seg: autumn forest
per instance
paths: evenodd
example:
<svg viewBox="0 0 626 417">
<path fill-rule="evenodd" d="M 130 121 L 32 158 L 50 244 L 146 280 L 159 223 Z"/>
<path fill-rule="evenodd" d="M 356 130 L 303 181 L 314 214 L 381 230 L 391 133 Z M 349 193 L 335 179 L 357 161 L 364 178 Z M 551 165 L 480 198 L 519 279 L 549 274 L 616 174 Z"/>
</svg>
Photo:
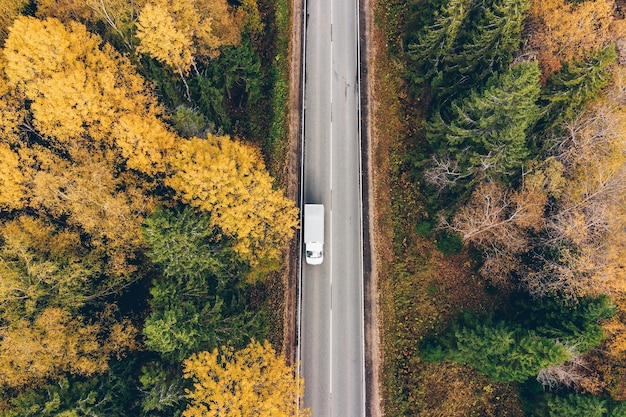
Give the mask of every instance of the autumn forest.
<svg viewBox="0 0 626 417">
<path fill-rule="evenodd" d="M 285 247 L 298 225 L 298 209 L 283 191 L 287 149 L 288 48 L 291 26 L 288 0 L 0 0 L 0 417 L 37 416 L 72 417 L 93 416 L 190 417 L 208 415 L 307 416 L 310 410 L 298 410 L 303 387 L 282 356 Z M 381 335 L 381 402 L 386 416 L 626 417 L 626 5 L 622 0 L 373 0 L 374 27 L 373 137 L 377 254 Z"/>
<path fill-rule="evenodd" d="M 288 25 L 285 2 L 206 0 L 127 1 L 123 0 L 10 0 L 1 2 L 0 33 L 0 416 L 200 416 L 211 410 L 223 416 L 252 409 L 265 415 L 294 415 L 300 387 L 281 355 L 280 275 L 284 248 L 297 226 L 298 211 L 273 178 L 282 163 L 274 150 L 284 141 L 285 73 L 276 63 L 285 58 Z"/>
<path fill-rule="evenodd" d="M 626 415 L 626 158 L 626 27 L 623 2 L 610 0 L 457 0 L 410 1 L 382 0 L 376 2 L 377 44 L 376 78 L 386 82 L 373 86 L 382 104 L 374 117 L 397 122 L 378 127 L 379 149 L 388 162 L 379 164 L 379 199 L 387 201 L 386 212 L 391 221 L 381 221 L 381 261 L 388 273 L 380 278 L 384 338 L 383 391 L 385 416 L 459 416 L 614 417 Z"/>
</svg>

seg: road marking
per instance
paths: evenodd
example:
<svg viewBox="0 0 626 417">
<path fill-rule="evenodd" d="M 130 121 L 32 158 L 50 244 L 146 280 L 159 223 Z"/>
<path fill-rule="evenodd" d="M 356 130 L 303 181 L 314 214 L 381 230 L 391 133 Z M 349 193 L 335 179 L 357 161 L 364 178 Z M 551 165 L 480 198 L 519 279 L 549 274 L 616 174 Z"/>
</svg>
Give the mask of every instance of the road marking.
<svg viewBox="0 0 626 417">
<path fill-rule="evenodd" d="M 366 331 L 365 326 L 364 295 L 364 266 L 363 245 L 365 244 L 363 234 L 363 185 L 362 181 L 363 169 L 361 156 L 359 159 L 359 173 L 358 177 L 359 183 L 359 216 L 361 225 L 359 227 L 361 247 L 360 252 L 360 297 L 362 344 L 361 348 L 362 366 L 362 404 L 364 416 L 366 413 L 366 408 L 367 404 L 366 399 L 367 394 L 366 379 L 365 336 Z M 356 14 L 355 18 L 356 26 L 356 38 L 357 58 L 356 62 L 357 66 L 357 133 L 358 148 L 362 155 L 362 132 L 361 125 L 362 121 L 361 104 L 361 61 L 360 28 L 360 0 L 355 0 L 356 6 Z"/>
<path fill-rule="evenodd" d="M 330 203 L 329 212 L 329 245 L 333 245 L 331 239 L 333 235 L 332 233 L 333 217 L 333 163 L 333 79 L 333 35 L 332 31 L 333 25 L 333 1 L 330 0 L 330 66 L 329 70 L 330 82 L 330 115 L 329 152 L 330 156 L 329 161 L 330 165 L 329 174 Z M 329 325 L 330 333 L 329 350 L 329 415 L 332 416 L 333 406 L 332 396 L 333 390 L 333 310 L 332 306 L 333 276 L 333 258 L 329 257 L 329 268 L 330 300 Z"/>
<path fill-rule="evenodd" d="M 304 193 L 304 154 L 305 132 L 306 94 L 306 55 L 307 33 L 307 0 L 302 0 L 302 27 L 301 72 L 302 93 L 301 98 L 302 105 L 301 120 L 300 143 L 301 152 L 300 157 L 300 207 L 304 207 L 303 203 Z M 303 236 L 301 233 L 298 246 L 298 260 L 297 283 L 298 287 L 297 296 L 297 343 L 296 356 L 298 393 L 300 390 L 300 379 L 303 375 L 302 362 L 301 363 L 302 353 L 302 325 L 303 283 L 302 279 L 303 273 L 303 264 L 302 259 L 303 249 L 302 245 L 303 241 Z M 295 415 L 300 416 L 300 407 L 304 405 L 304 391 L 302 395 L 298 400 L 298 408 Z M 300 212 L 300 224 L 302 224 L 302 212 Z"/>
</svg>

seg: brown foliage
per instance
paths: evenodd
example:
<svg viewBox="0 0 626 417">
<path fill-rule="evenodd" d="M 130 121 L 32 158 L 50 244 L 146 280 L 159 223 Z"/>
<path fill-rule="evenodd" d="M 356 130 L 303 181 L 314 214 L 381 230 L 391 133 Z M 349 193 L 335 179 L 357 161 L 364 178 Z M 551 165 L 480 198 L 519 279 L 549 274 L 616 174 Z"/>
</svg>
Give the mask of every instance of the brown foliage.
<svg viewBox="0 0 626 417">
<path fill-rule="evenodd" d="M 622 106 L 626 96 L 623 82 L 624 70 L 617 67 L 614 82 L 604 99 L 597 101 L 578 119 L 568 124 L 566 134 L 555 145 L 555 153 L 564 166 L 564 177 L 567 183 L 557 201 L 556 209 L 552 212 L 547 222 L 548 239 L 544 244 L 560 248 L 561 259 L 546 262 L 546 268 L 528 279 L 533 291 L 539 294 L 543 292 L 546 286 L 573 294 L 623 293 L 626 289 L 624 270 L 626 255 L 626 234 L 622 226 L 626 220 L 626 144 L 624 133 L 626 129 L 626 115 Z"/>
<path fill-rule="evenodd" d="M 504 247 L 511 251 L 519 251 L 525 246 L 527 241 L 524 235 L 525 230 L 536 230 L 542 228 L 544 207 L 546 203 L 546 194 L 534 188 L 524 188 L 519 191 L 510 191 L 495 182 L 485 182 L 476 188 L 467 204 L 461 208 L 455 216 L 452 224 L 448 225 L 450 229 L 460 234 L 464 240 L 482 246 Z"/>
<path fill-rule="evenodd" d="M 543 226 L 544 220 L 544 208 L 547 202 L 547 192 L 531 182 L 516 191 L 507 190 L 501 185 L 494 182 L 485 182 L 476 188 L 467 204 L 458 211 L 451 224 L 443 220 L 443 226 L 460 234 L 464 241 L 474 244 L 485 253 L 485 261 L 481 270 L 482 275 L 493 282 L 506 286 L 510 272 L 517 268 L 518 262 L 517 255 L 528 250 L 529 241 L 528 232 L 540 230 Z"/>
<path fill-rule="evenodd" d="M 499 416 L 520 417 L 525 415 L 522 409 L 520 399 L 513 386 L 505 384 L 496 384 L 490 381 L 484 376 L 474 371 L 470 367 L 446 362 L 440 364 L 426 365 L 420 383 L 420 399 L 423 403 L 419 415 L 423 417 L 494 417 Z"/>
</svg>

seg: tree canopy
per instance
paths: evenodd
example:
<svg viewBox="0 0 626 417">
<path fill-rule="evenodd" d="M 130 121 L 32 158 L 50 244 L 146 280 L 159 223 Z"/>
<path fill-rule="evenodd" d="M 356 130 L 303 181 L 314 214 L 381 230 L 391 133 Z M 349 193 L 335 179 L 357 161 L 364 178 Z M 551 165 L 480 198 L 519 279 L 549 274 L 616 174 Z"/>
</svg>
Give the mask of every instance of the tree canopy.
<svg viewBox="0 0 626 417">
<path fill-rule="evenodd" d="M 504 178 L 518 172 L 528 153 L 526 138 L 528 128 L 538 119 L 539 110 L 536 102 L 540 92 L 538 81 L 539 73 L 536 63 L 524 64 L 516 65 L 501 74 L 496 74 L 487 81 L 485 88 L 480 91 L 473 90 L 467 98 L 454 101 L 446 112 L 435 114 L 434 120 L 427 125 L 427 134 L 430 140 L 457 162 L 463 176 L 479 176 L 480 174 L 496 178 Z"/>
<path fill-rule="evenodd" d="M 243 348 L 252 338 L 267 338 L 264 315 L 259 306 L 249 307 L 247 274 L 253 264 L 279 265 L 285 245 L 297 225 L 297 207 L 275 186 L 260 151 L 242 138 L 206 133 L 224 127 L 193 100 L 197 97 L 177 90 L 180 114 L 164 105 L 154 82 L 176 84 L 171 78 L 145 80 L 145 75 L 168 74 L 167 63 L 139 54 L 150 43 L 141 36 L 141 24 L 148 25 L 151 7 L 179 25 L 174 28 L 190 40 L 188 65 L 198 65 L 197 80 L 207 80 L 207 64 L 224 52 L 229 67 L 211 90 L 190 83 L 194 94 L 214 95 L 209 100 L 222 103 L 223 113 L 232 111 L 223 104 L 231 92 L 240 90 L 260 101 L 260 60 L 249 40 L 239 49 L 244 24 L 257 34 L 263 28 L 255 0 L 233 7 L 222 1 L 177 2 L 73 1 L 44 0 L 28 5 L 16 2 L 3 11 L 11 22 L 3 39 L 0 65 L 0 287 L 0 414 L 17 415 L 27 409 L 45 415 L 82 415 L 86 413 L 148 413 L 152 416 L 179 415 L 184 405 L 181 361 L 193 353 L 223 345 Z M 135 383 L 118 384 L 121 373 L 131 381 L 157 367 L 158 362 L 163 375 Z M 239 68 L 241 61 L 250 62 L 250 68 Z M 264 296 L 260 291 L 254 300 L 260 303 Z M 97 386 L 104 386 L 111 392 L 98 392 Z M 158 29 L 168 29 L 166 25 L 157 21 Z"/>
<path fill-rule="evenodd" d="M 294 376 L 295 369 L 286 365 L 283 359 L 277 356 L 274 350 L 266 343 L 253 342 L 245 348 L 239 351 L 223 348 L 221 353 L 216 349 L 211 352 L 201 352 L 185 361 L 185 377 L 194 380 L 194 388 L 188 392 L 191 403 L 183 413 L 184 417 L 199 417 L 209 414 L 222 415 L 228 417 L 240 417 L 254 415 L 261 417 L 275 417 L 299 415 L 306 416 L 310 414 L 309 410 L 299 408 L 299 400 L 303 393 L 303 381 Z"/>
</svg>

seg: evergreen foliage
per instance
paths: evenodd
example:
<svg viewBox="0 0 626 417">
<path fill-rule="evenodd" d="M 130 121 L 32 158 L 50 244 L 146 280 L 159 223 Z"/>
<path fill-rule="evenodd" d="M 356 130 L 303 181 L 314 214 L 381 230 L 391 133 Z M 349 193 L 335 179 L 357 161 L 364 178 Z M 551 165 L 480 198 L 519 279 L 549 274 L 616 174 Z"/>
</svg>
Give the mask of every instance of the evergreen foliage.
<svg viewBox="0 0 626 417">
<path fill-rule="evenodd" d="M 150 362 L 143 367 L 139 379 L 140 385 L 140 389 L 143 395 L 141 402 L 141 407 L 142 415 L 153 417 L 179 417 L 182 413 L 182 407 L 186 402 L 186 397 L 184 392 L 185 384 L 182 378 L 182 374 L 178 368 L 167 368 L 160 362 Z"/>
<path fill-rule="evenodd" d="M 7 410 L 0 409 L 0 417 L 89 417 L 93 416 L 124 417 L 135 415 L 135 405 L 136 387 L 133 376 L 129 371 L 132 367 L 132 363 L 123 362 L 112 365 L 112 369 L 106 373 L 89 379 L 62 377 L 54 383 L 47 384 L 38 390 L 27 390 L 14 397 L 10 400 L 11 408 Z"/>
<path fill-rule="evenodd" d="M 151 261 L 159 266 L 164 276 L 168 278 L 179 279 L 182 283 L 186 280 L 203 277 L 207 274 L 216 274 L 222 271 L 224 257 L 222 253 L 228 249 L 228 241 L 222 238 L 210 221 L 209 215 L 205 213 L 198 213 L 187 206 L 179 210 L 157 209 L 153 215 L 144 222 L 143 235 L 149 246 L 147 254 Z"/>
<path fill-rule="evenodd" d="M 549 77 L 541 95 L 541 101 L 545 104 L 544 115 L 540 123 L 540 127 L 557 127 L 577 117 L 587 103 L 594 99 L 603 88 L 607 86 L 611 76 L 610 65 L 614 63 L 617 58 L 616 47 L 612 44 L 593 52 L 581 59 L 575 60 L 570 63 L 564 63 L 561 69 Z"/>
<path fill-rule="evenodd" d="M 206 135 L 207 123 L 205 116 L 195 109 L 180 104 L 175 110 L 172 116 L 172 121 L 177 132 L 181 136 L 188 139 L 192 137 L 201 137 Z"/>
<path fill-rule="evenodd" d="M 532 329 L 537 332 L 548 337 L 559 340 L 569 346 L 574 346 L 579 353 L 585 353 L 594 347 L 598 346 L 605 336 L 599 322 L 613 316 L 617 309 L 607 294 L 597 297 L 582 297 L 574 304 L 566 304 L 552 298 L 546 298 L 535 300 L 531 300 L 520 297 L 516 305 L 517 314 L 516 318 L 524 328 Z"/>
<path fill-rule="evenodd" d="M 493 317 L 475 317 L 467 316 L 464 324 L 453 326 L 451 338 L 443 343 L 447 348 L 447 358 L 455 362 L 470 365 L 494 381 L 511 382 L 523 382 L 536 375 L 540 369 L 565 362 L 571 357 L 566 348 L 555 340 L 541 336 L 532 331 L 527 331 L 517 324 L 500 320 L 494 321 Z"/>
<path fill-rule="evenodd" d="M 521 35 L 525 13 L 530 5 L 530 0 L 493 0 L 489 2 L 475 1 L 472 12 L 469 17 L 468 22 L 472 25 L 465 35 L 461 48 L 461 52 L 456 60 L 457 68 L 463 79 L 475 80 L 479 83 L 505 68 L 510 62 L 514 52 L 518 50 L 521 42 Z"/>
<path fill-rule="evenodd" d="M 263 93 L 264 78 L 260 58 L 249 40 L 244 40 L 239 46 L 223 48 L 221 55 L 209 65 L 202 69 L 192 77 L 189 84 L 192 96 L 212 124 L 214 132 L 227 133 L 232 130 L 232 121 L 229 109 L 250 109 L 262 99 Z M 251 116 L 249 112 L 241 113 L 237 112 L 238 118 L 245 120 Z"/>
<path fill-rule="evenodd" d="M 146 320 L 144 330 L 147 346 L 173 362 L 179 362 L 193 353 L 226 344 L 237 347 L 244 346 L 253 337 L 264 338 L 262 317 L 249 311 L 241 301 L 238 289 L 241 285 L 240 279 L 245 271 L 244 265 L 232 261 L 233 254 L 226 239 L 222 238 L 210 223 L 208 215 L 195 213 L 193 209 L 187 207 L 179 211 L 159 210 L 145 223 L 144 235 L 150 246 L 148 256 L 160 269 L 163 275 L 155 279 L 149 294 L 153 295 L 150 300 L 151 314 Z"/>
<path fill-rule="evenodd" d="M 522 63 L 492 77 L 488 80 L 484 89 L 472 91 L 467 98 L 453 102 L 448 110 L 435 114 L 434 120 L 427 124 L 427 135 L 434 147 L 458 162 L 463 175 L 475 176 L 480 173 L 490 177 L 505 178 L 518 171 L 529 152 L 526 142 L 526 130 L 538 119 L 539 111 L 536 102 L 540 91 L 539 78 L 540 74 L 536 63 Z"/>
<path fill-rule="evenodd" d="M 529 7 L 529 0 L 509 0 L 473 1 L 452 0 L 441 7 L 434 17 L 433 23 L 417 35 L 417 42 L 409 44 L 408 55 L 417 65 L 409 71 L 416 82 L 428 82 L 435 90 L 436 101 L 440 104 L 454 97 L 462 96 L 465 92 L 478 87 L 490 77 L 506 68 L 520 44 L 524 16 Z"/>
<path fill-rule="evenodd" d="M 575 306 L 566 306 L 555 300 L 545 300 L 535 303 L 527 299 L 516 304 L 516 314 L 510 319 L 494 319 L 494 315 L 478 316 L 468 313 L 455 323 L 442 339 L 441 344 L 427 347 L 424 351 L 423 358 L 429 361 L 434 362 L 448 359 L 458 363 L 470 365 L 493 380 L 503 382 L 524 382 L 537 375 L 540 369 L 562 364 L 572 358 L 574 354 L 582 354 L 599 345 L 605 336 L 598 322 L 613 315 L 615 310 L 608 297 L 603 297 L 583 299 Z"/>
<path fill-rule="evenodd" d="M 587 396 L 571 394 L 566 397 L 554 397 L 554 399 L 548 401 L 549 417 L 560 417 L 564 416 L 573 417 L 604 417 L 608 415 L 607 401 L 593 396 Z"/>
<path fill-rule="evenodd" d="M 434 22 L 423 30 L 418 36 L 417 42 L 409 44 L 408 49 L 408 55 L 415 62 L 416 68 L 412 69 L 411 74 L 415 83 L 429 82 L 444 70 L 446 61 L 452 52 L 457 37 L 468 12 L 467 4 L 467 0 L 451 0 L 446 4 L 442 5 L 440 10 L 435 13 Z"/>
<path fill-rule="evenodd" d="M 497 416 L 495 401 L 485 410 L 478 408 L 492 388 L 484 380 L 528 382 L 519 392 L 531 402 L 531 386 L 541 389 L 534 376 L 542 383 L 552 377 L 551 387 L 571 387 L 598 395 L 623 396 L 624 324 L 623 315 L 624 273 L 623 203 L 624 191 L 624 69 L 616 64 L 615 41 L 624 31 L 612 1 L 419 0 L 411 3 L 392 0 L 378 3 L 390 62 L 379 74 L 394 82 L 396 59 L 405 79 L 381 88 L 388 107 L 381 115 L 398 114 L 398 125 L 381 128 L 398 147 L 391 150 L 391 200 L 391 210 L 401 218 L 390 227 L 398 253 L 398 262 L 428 270 L 427 278 L 416 272 L 391 272 L 385 282 L 391 295 L 383 295 L 383 308 L 389 309 L 390 324 L 386 325 L 388 369 L 384 371 L 388 415 L 466 415 Z M 623 408 L 602 397 L 574 396 L 560 391 L 536 416 L 623 416 Z M 486 317 L 465 318 L 443 334 L 436 345 L 415 349 L 415 342 L 438 332 L 436 319 L 458 306 L 488 310 L 521 286 L 539 299 L 513 294 L 522 299 Z M 423 238 L 429 240 L 427 248 L 441 246 L 441 230 L 459 232 L 467 250 L 448 263 L 424 249 Z M 440 218 L 440 233 L 431 233 L 428 222 Z M 479 391 L 476 397 L 464 396 L 460 385 Z M 613 318 L 616 308 L 602 292 L 609 292 L 621 310 Z M 451 368 L 457 378 L 452 381 L 439 376 Z M 518 393 L 519 385 L 492 382 L 493 386 L 507 386 Z M 456 294 L 460 274 L 467 279 L 465 286 Z M 396 226 L 406 219 L 416 227 L 410 229 Z M 519 416 L 524 413 L 511 407 L 505 414 Z M 487 296 L 480 297 L 481 284 L 487 284 Z"/>
<path fill-rule="evenodd" d="M 164 182 L 173 172 L 172 159 L 180 146 L 191 152 L 193 145 L 181 138 L 206 137 L 208 132 L 231 131 L 234 119 L 238 140 L 255 142 L 267 135 L 273 115 L 253 106 L 264 100 L 267 108 L 273 81 L 267 62 L 274 62 L 277 41 L 265 31 L 264 24 L 274 25 L 274 5 L 257 5 L 255 0 L 164 1 L 131 3 L 123 0 L 85 1 L 9 1 L 0 23 L 3 58 L 0 73 L 0 312 L 0 417 L 45 416 L 55 417 L 118 416 L 180 417 L 190 383 L 183 382 L 181 363 L 188 355 L 223 344 L 234 350 L 267 337 L 265 314 L 256 310 L 266 301 L 264 289 L 255 287 L 254 312 L 250 306 L 251 285 L 244 283 L 250 268 L 233 249 L 234 242 L 224 237 L 215 213 L 202 214 L 189 208 L 173 208 L 172 191 Z M 274 187 L 257 148 L 238 143 L 229 147 L 224 137 L 222 147 L 241 152 L 238 159 L 216 147 L 214 156 L 221 156 L 220 166 L 245 166 L 245 172 L 227 171 L 219 178 L 261 177 L 267 188 L 259 193 L 282 198 L 293 217 L 292 224 L 273 214 L 266 215 L 292 228 L 296 221 L 294 206 Z M 229 226 L 244 225 L 241 236 L 253 236 L 256 218 L 238 219 L 238 213 L 229 213 Z M 252 188 L 248 182 L 234 205 L 241 210 Z M 279 259 L 259 261 L 268 270 L 276 271 Z M 268 220 L 261 222 L 267 238 L 273 228 Z M 264 200 L 254 212 L 270 209 L 272 204 Z M 215 188 L 227 194 L 231 185 L 222 183 Z M 139 342 L 137 328 L 143 328 L 145 346 Z M 283 248 L 264 240 L 262 247 Z M 145 282 L 152 277 L 149 300 Z M 259 52 L 262 48 L 266 61 L 262 68 Z M 194 201 L 192 186 L 184 190 Z M 290 16 L 284 4 L 280 15 Z M 200 147 L 208 141 L 194 140 Z M 131 351 L 132 359 L 123 359 Z"/>
</svg>

